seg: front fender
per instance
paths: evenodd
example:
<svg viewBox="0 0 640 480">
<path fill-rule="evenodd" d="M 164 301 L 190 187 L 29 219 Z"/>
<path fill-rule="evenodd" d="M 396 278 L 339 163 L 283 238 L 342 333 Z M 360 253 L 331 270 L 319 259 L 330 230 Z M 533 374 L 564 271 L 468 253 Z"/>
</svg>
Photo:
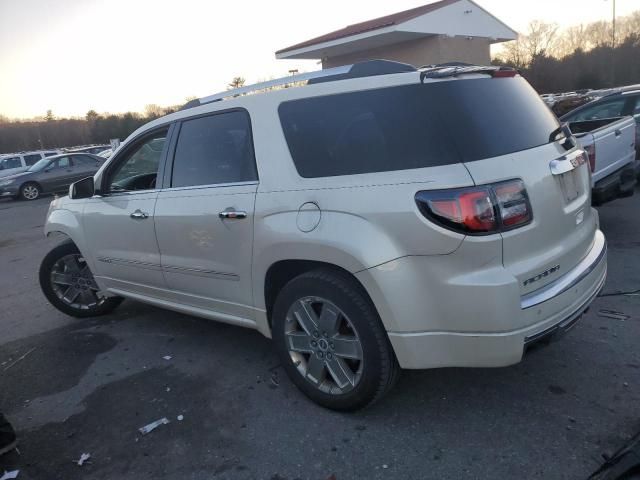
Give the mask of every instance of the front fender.
<svg viewBox="0 0 640 480">
<path fill-rule="evenodd" d="M 79 214 L 81 214 L 81 207 L 75 208 L 55 208 L 54 204 L 56 200 L 53 201 L 44 228 L 44 233 L 48 238 L 51 234 L 58 233 L 63 234 L 71 240 L 75 244 L 82 254 L 92 270 L 95 271 L 95 267 L 92 256 L 89 253 L 85 239 L 83 228 L 79 220 Z"/>
</svg>

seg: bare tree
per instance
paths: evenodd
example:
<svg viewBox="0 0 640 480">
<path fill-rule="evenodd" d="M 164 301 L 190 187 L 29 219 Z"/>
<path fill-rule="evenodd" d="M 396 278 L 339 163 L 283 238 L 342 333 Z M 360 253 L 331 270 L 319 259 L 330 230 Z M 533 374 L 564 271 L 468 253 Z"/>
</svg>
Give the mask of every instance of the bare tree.
<svg viewBox="0 0 640 480">
<path fill-rule="evenodd" d="M 245 83 L 245 79 L 243 77 L 237 76 L 239 77 L 234 77 L 232 81 L 228 84 L 228 89 L 234 89 L 242 87 Z"/>
<path fill-rule="evenodd" d="M 569 27 L 560 34 L 555 44 L 553 50 L 549 53 L 558 58 L 562 58 L 573 53 L 578 50 L 586 51 L 589 47 L 589 43 L 585 31 L 586 29 L 584 25 L 580 24 L 580 25 Z"/>
<path fill-rule="evenodd" d="M 530 59 L 537 56 L 550 53 L 554 47 L 557 37 L 559 26 L 554 23 L 549 23 L 539 20 L 532 20 L 529 24 L 527 33 L 524 38 L 524 43 L 527 54 Z"/>
</svg>

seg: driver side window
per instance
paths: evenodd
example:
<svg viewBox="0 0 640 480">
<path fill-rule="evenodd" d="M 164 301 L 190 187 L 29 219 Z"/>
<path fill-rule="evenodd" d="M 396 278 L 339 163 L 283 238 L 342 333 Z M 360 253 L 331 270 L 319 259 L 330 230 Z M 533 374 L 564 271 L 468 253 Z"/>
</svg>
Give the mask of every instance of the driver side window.
<svg viewBox="0 0 640 480">
<path fill-rule="evenodd" d="M 124 156 L 109 176 L 107 183 L 110 192 L 156 189 L 156 179 L 160 161 L 165 143 L 168 130 L 163 130 L 154 133 L 145 138 L 130 150 Z"/>
</svg>

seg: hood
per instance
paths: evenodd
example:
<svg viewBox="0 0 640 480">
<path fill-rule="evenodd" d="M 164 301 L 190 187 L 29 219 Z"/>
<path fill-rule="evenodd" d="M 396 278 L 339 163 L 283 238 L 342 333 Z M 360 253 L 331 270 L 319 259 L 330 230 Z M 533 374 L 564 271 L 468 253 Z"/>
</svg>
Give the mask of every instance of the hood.
<svg viewBox="0 0 640 480">
<path fill-rule="evenodd" d="M 15 169 L 11 169 L 8 172 L 3 170 L 0 170 L 0 178 L 4 178 L 16 175 L 18 173 L 26 171 L 28 167 L 22 167 Z"/>
<path fill-rule="evenodd" d="M 0 181 L 13 180 L 32 175 L 32 174 L 36 172 L 32 172 L 24 171 L 20 173 L 15 173 L 4 177 L 0 177 Z"/>
</svg>

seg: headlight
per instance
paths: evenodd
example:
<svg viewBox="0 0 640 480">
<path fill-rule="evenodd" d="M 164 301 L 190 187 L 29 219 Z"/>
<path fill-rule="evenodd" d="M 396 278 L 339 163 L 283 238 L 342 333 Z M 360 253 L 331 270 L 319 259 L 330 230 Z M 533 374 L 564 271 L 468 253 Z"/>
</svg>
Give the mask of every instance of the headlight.
<svg viewBox="0 0 640 480">
<path fill-rule="evenodd" d="M 2 187 L 10 185 L 16 181 L 14 180 L 3 180 L 5 181 L 0 180 L 0 187 Z"/>
</svg>

